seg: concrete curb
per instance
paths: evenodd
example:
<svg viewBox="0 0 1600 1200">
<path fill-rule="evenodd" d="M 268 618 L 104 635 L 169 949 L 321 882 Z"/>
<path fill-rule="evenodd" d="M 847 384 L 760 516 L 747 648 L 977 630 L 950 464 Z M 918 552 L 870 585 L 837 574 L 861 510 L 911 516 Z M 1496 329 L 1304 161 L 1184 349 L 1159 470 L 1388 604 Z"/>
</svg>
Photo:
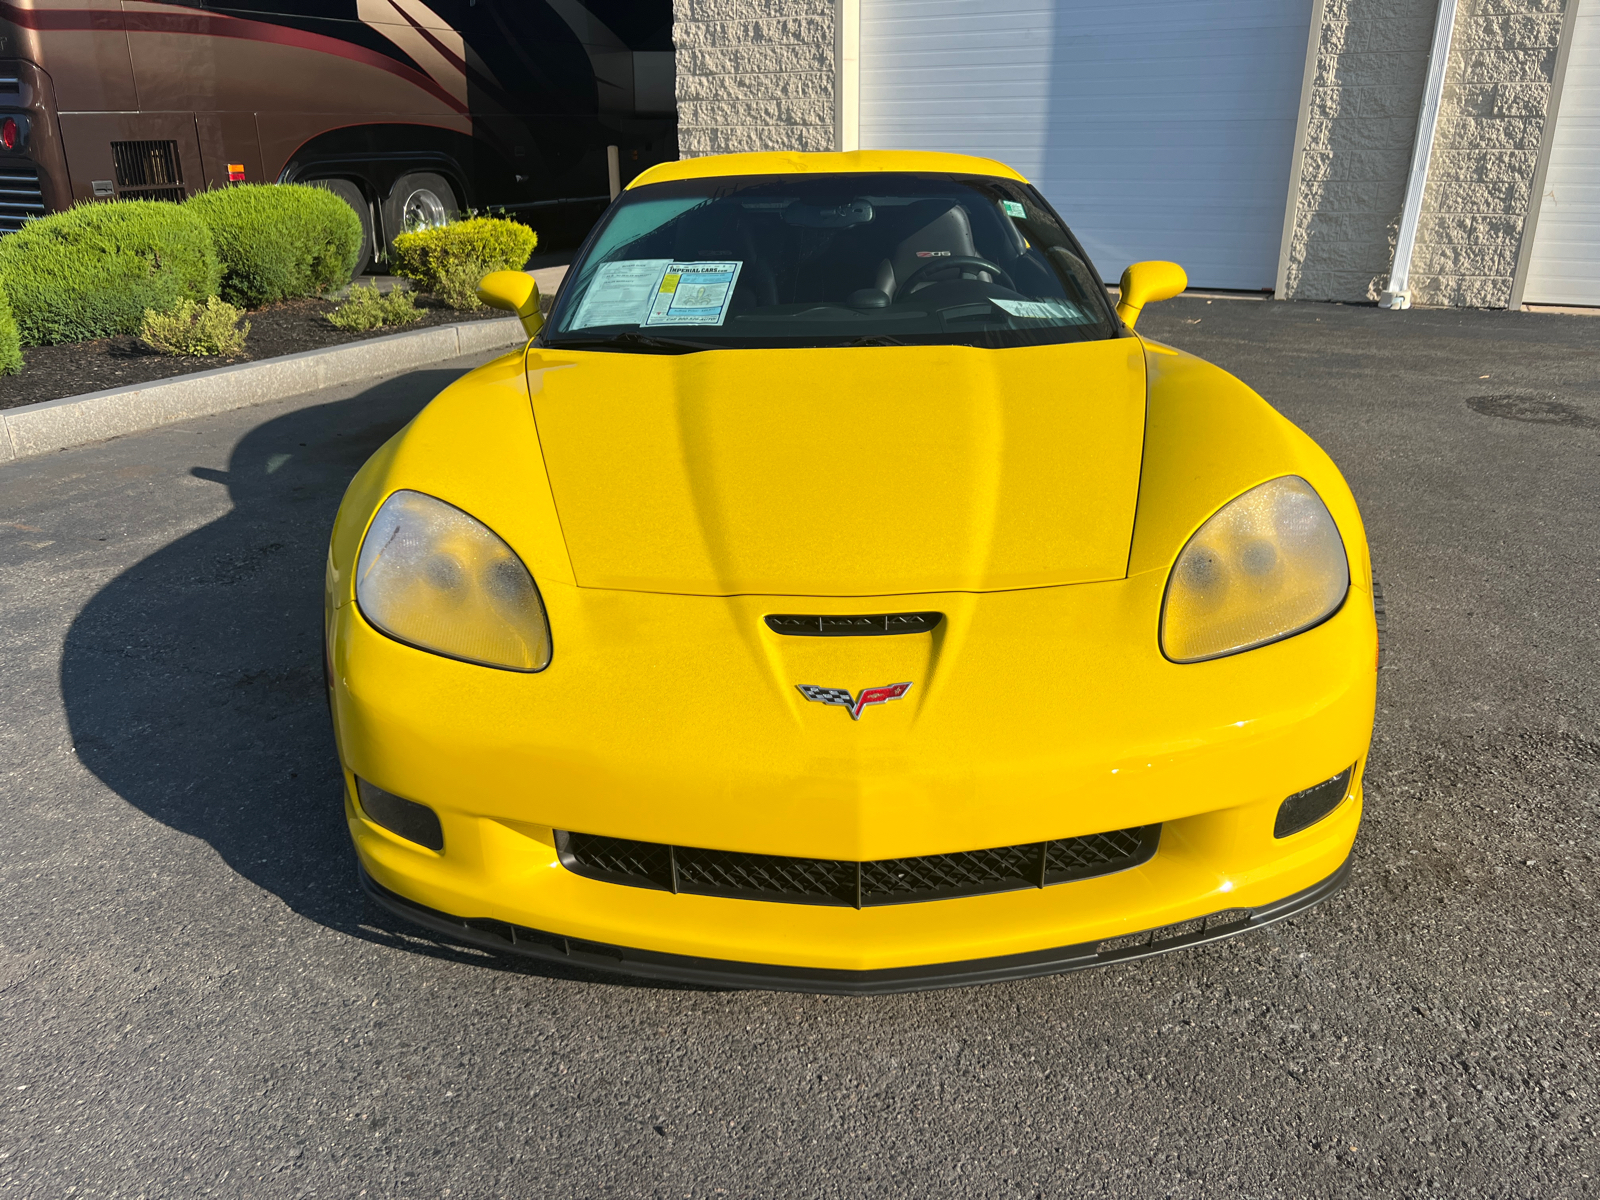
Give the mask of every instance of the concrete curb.
<svg viewBox="0 0 1600 1200">
<path fill-rule="evenodd" d="M 527 337 L 519 320 L 513 317 L 473 321 L 418 330 L 156 381 L 0 410 L 0 464 L 153 428 L 166 424 L 295 396 L 328 387 L 374 379 L 466 355 L 525 344 Z"/>
</svg>

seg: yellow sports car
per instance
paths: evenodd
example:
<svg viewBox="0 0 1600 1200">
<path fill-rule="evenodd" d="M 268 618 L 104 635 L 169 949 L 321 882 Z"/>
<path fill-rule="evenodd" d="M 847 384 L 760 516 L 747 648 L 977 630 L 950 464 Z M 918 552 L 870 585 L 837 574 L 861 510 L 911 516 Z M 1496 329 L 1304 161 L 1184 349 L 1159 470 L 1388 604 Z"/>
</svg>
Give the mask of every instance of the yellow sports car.
<svg viewBox="0 0 1600 1200">
<path fill-rule="evenodd" d="M 949 154 L 867 152 L 706 157 L 648 169 L 615 202 L 577 255 L 547 321 L 528 275 L 490 275 L 480 294 L 521 316 L 533 340 L 452 384 L 371 458 L 351 483 L 333 530 L 326 577 L 327 669 L 350 828 L 369 894 L 415 922 L 486 947 L 610 971 L 717 985 L 869 994 L 973 983 L 1084 968 L 1226 936 L 1302 911 L 1339 887 L 1361 816 L 1361 776 L 1373 724 L 1378 643 L 1368 551 L 1356 503 L 1328 455 L 1248 388 L 1218 368 L 1135 333 L 1139 309 L 1186 286 L 1175 264 L 1135 263 L 1114 306 L 1078 242 L 1035 188 L 1000 162 Z"/>
</svg>

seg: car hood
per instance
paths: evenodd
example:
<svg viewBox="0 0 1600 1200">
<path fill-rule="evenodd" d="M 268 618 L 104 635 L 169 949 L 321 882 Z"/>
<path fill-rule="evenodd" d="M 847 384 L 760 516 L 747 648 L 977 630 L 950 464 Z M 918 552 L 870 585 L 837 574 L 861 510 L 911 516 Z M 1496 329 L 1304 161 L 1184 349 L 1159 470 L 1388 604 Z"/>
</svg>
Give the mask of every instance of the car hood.
<svg viewBox="0 0 1600 1200">
<path fill-rule="evenodd" d="M 681 355 L 531 351 L 528 376 L 544 463 L 577 582 L 586 587 L 708 595 L 757 594 L 844 596 L 1009 589 L 1121 578 L 1126 572 L 1139 481 L 1145 413 L 1145 362 L 1138 338 L 998 350 L 941 346 L 712 351 Z"/>
</svg>

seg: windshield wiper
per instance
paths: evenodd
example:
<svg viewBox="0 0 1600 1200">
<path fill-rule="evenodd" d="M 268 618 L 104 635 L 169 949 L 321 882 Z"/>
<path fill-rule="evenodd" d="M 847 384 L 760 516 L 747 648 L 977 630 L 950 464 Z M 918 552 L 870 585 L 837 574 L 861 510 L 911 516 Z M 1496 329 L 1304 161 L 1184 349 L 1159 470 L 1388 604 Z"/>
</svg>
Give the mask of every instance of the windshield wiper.
<svg viewBox="0 0 1600 1200">
<path fill-rule="evenodd" d="M 546 343 L 551 350 L 574 349 L 616 350 L 649 353 L 685 353 L 728 348 L 714 343 L 627 332 L 620 332 L 615 334 L 571 337 L 563 337 Z"/>
<path fill-rule="evenodd" d="M 914 344 L 900 337 L 889 335 L 880 334 L 858 337 L 842 344 L 847 347 L 903 346 Z"/>
</svg>

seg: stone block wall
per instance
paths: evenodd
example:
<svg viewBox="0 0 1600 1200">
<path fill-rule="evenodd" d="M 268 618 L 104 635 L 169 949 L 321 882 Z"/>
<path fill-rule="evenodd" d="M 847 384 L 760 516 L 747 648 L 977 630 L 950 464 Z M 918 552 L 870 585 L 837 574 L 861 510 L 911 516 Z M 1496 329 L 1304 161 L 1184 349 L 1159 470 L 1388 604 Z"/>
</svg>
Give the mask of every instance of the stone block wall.
<svg viewBox="0 0 1600 1200">
<path fill-rule="evenodd" d="M 1531 188 L 1551 97 L 1551 86 L 1566 3 L 1576 0 L 1460 0 L 1410 279 L 1414 303 L 1479 307 L 1503 307 L 1509 302 L 1518 254 L 1531 203 Z"/>
<path fill-rule="evenodd" d="M 1325 0 L 1297 204 L 1288 253 L 1284 295 L 1292 299 L 1375 301 L 1389 281 L 1437 10 L 1437 0 Z M 1548 105 L 1564 10 L 1570 0 L 1460 0 L 1410 277 L 1413 303 L 1502 308 L 1509 300 Z"/>
<path fill-rule="evenodd" d="M 673 0 L 680 155 L 686 159 L 708 154 L 776 150 L 823 151 L 835 149 L 835 0 Z"/>
<path fill-rule="evenodd" d="M 1436 0 L 1325 0 L 1309 108 L 1297 207 L 1288 255 L 1285 296 L 1294 299 L 1374 301 L 1388 281 L 1416 129 L 1436 9 Z"/>
</svg>

